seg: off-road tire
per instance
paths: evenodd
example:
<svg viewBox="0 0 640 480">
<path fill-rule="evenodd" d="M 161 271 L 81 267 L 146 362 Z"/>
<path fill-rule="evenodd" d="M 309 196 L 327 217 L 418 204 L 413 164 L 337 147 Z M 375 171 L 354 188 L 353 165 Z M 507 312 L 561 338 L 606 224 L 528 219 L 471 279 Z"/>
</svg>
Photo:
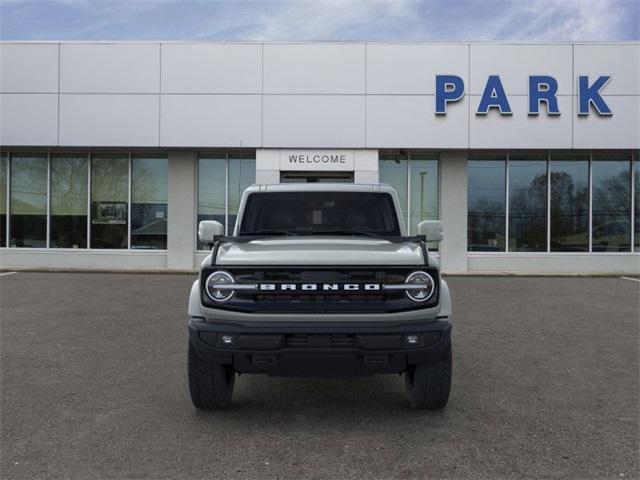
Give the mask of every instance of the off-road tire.
<svg viewBox="0 0 640 480">
<path fill-rule="evenodd" d="M 194 406 L 199 409 L 217 409 L 227 407 L 231 402 L 235 379 L 235 373 L 231 366 L 205 361 L 200 358 L 191 342 L 189 342 L 188 355 L 188 374 L 191 399 Z"/>
<path fill-rule="evenodd" d="M 435 410 L 444 408 L 448 401 L 451 383 L 452 357 L 451 344 L 449 344 L 441 358 L 435 361 L 430 362 L 413 366 L 404 374 L 405 387 L 410 404 L 413 408 Z"/>
</svg>

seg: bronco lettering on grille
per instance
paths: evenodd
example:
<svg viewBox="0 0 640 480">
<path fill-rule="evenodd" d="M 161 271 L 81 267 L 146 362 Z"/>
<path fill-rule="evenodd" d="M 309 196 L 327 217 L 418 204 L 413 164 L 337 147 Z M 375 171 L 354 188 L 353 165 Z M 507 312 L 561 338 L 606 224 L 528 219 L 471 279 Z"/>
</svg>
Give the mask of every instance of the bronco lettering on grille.
<svg viewBox="0 0 640 480">
<path fill-rule="evenodd" d="M 376 291 L 381 290 L 381 284 L 359 284 L 355 283 L 345 284 L 330 283 L 320 284 L 311 283 L 305 284 L 281 284 L 263 283 L 259 285 L 259 291 L 296 291 L 300 290 L 305 291 L 358 291 L 362 290 L 369 291 Z"/>
</svg>

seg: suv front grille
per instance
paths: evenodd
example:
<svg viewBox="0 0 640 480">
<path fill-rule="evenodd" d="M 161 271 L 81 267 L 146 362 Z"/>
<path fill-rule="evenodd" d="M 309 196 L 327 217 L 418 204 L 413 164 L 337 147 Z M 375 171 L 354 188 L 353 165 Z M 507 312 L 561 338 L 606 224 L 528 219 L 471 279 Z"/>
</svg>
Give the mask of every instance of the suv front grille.
<svg viewBox="0 0 640 480">
<path fill-rule="evenodd" d="M 438 271 L 431 267 L 402 266 L 396 267 L 335 267 L 331 269 L 324 267 L 289 267 L 283 266 L 255 269 L 240 267 L 228 268 L 220 267 L 203 270 L 202 286 L 212 269 L 228 271 L 238 284 L 273 284 L 278 287 L 276 291 L 258 290 L 237 290 L 229 301 L 209 305 L 218 308 L 256 313 L 321 313 L 376 313 L 395 312 L 428 307 L 438 303 L 438 290 L 427 303 L 418 303 L 411 301 L 402 290 L 364 290 L 364 284 L 402 284 L 411 272 L 418 270 L 427 270 L 438 283 Z M 359 284 L 361 289 L 352 291 L 326 291 L 321 289 L 313 290 L 280 290 L 280 284 Z"/>
</svg>

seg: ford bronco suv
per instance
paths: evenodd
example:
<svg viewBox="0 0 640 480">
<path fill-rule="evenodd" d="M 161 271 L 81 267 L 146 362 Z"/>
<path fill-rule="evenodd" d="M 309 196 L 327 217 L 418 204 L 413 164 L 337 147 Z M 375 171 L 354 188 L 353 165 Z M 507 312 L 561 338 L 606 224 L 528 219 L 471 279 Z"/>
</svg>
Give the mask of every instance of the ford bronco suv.
<svg viewBox="0 0 640 480">
<path fill-rule="evenodd" d="M 230 403 L 236 374 L 260 373 L 275 376 L 349 377 L 388 373 L 403 373 L 410 404 L 415 408 L 440 409 L 446 406 L 450 389 L 452 360 L 451 347 L 451 304 L 448 286 L 440 276 L 438 263 L 429 253 L 426 242 L 442 240 L 442 224 L 437 221 L 424 221 L 418 224 L 418 236 L 407 237 L 395 189 L 385 185 L 329 184 L 303 184 L 252 185 L 243 194 L 233 236 L 224 236 L 224 225 L 215 221 L 200 221 L 198 232 L 200 240 L 213 246 L 191 291 L 188 311 L 189 323 L 188 377 L 192 402 L 197 408 L 208 409 L 225 407 Z"/>
</svg>

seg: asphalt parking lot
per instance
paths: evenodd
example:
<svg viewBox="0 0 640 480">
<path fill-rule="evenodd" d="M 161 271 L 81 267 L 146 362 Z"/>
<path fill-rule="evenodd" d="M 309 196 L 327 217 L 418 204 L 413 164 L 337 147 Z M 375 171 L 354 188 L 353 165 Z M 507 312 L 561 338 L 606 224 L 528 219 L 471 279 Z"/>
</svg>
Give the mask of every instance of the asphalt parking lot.
<svg viewBox="0 0 640 480">
<path fill-rule="evenodd" d="M 19 273 L 0 277 L 1 351 L 1 475 L 2 479 L 219 478 L 629 478 L 639 477 L 639 322 L 640 282 L 614 278 L 449 277 L 454 303 L 454 373 L 450 403 L 444 412 L 414 411 L 408 407 L 400 377 L 393 375 L 354 380 L 276 379 L 259 376 L 241 376 L 236 383 L 233 407 L 225 411 L 198 412 L 190 404 L 186 374 L 186 302 L 193 275 L 146 275 L 58 273 Z"/>
</svg>

